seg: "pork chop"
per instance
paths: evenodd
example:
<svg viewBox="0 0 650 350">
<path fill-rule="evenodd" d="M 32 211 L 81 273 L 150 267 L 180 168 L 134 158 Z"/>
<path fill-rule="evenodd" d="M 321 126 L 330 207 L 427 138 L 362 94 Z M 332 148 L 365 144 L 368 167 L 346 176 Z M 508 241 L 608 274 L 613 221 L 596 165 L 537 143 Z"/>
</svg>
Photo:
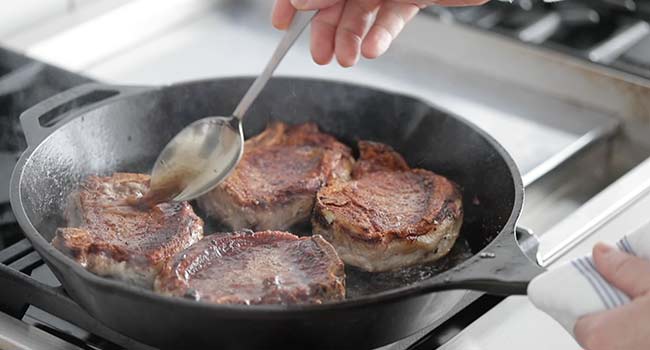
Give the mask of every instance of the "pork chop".
<svg viewBox="0 0 650 350">
<path fill-rule="evenodd" d="M 331 245 L 320 236 L 304 237 L 300 238 L 287 232 L 271 231 L 256 232 L 241 232 L 233 234 L 218 234 L 206 236 L 196 244 L 178 254 L 175 258 L 169 261 L 155 280 L 154 289 L 162 294 L 187 297 L 193 299 L 219 304 L 318 304 L 329 301 L 342 300 L 345 295 L 345 281 L 344 266 Z"/>
<path fill-rule="evenodd" d="M 234 230 L 246 228 L 256 230 L 284 230 L 295 224 L 309 222 L 315 199 L 315 195 L 319 188 L 334 179 L 348 179 L 353 161 L 350 149 L 331 136 L 320 132 L 316 124 L 310 123 L 292 126 L 276 121 L 260 134 L 246 141 L 244 154 L 236 169 L 228 178 L 209 193 L 199 198 L 198 203 L 203 210 Z"/>
<path fill-rule="evenodd" d="M 149 183 L 149 175 L 125 173 L 116 173 L 108 177 L 90 176 L 81 184 L 80 188 L 71 194 L 65 214 L 68 227 L 58 229 L 52 243 L 57 248 L 74 259 L 90 271 L 101 276 L 108 276 L 150 288 L 156 275 L 168 259 L 199 240 L 203 234 L 203 222 L 194 212 L 189 203 L 162 203 L 150 208 L 142 209 L 129 205 L 129 199 L 141 196 L 147 190 Z"/>
<path fill-rule="evenodd" d="M 318 191 L 312 222 L 313 232 L 321 235 L 333 245 L 344 262 L 368 271 L 385 271 L 420 263 L 434 261 L 447 254 L 458 237 L 463 218 L 462 199 L 458 186 L 446 178 L 424 169 L 410 169 L 402 156 L 386 145 L 362 140 L 359 144 L 360 157 L 354 167 L 351 181 L 336 181 Z"/>
</svg>

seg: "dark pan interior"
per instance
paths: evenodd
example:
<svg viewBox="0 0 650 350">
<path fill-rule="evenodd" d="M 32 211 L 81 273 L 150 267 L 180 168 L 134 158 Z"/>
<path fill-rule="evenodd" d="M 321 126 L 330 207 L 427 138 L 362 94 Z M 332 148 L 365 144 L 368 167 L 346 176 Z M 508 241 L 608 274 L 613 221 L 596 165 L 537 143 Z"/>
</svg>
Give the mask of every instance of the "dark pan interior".
<svg viewBox="0 0 650 350">
<path fill-rule="evenodd" d="M 366 139 L 387 143 L 403 154 L 411 166 L 428 169 L 451 178 L 462 186 L 465 215 L 461 236 L 451 254 L 438 262 L 388 273 L 368 274 L 352 268 L 348 268 L 348 297 L 356 298 L 421 281 L 462 262 L 483 248 L 501 231 L 511 214 L 515 200 L 515 189 L 508 157 L 504 157 L 503 151 L 472 125 L 459 118 L 414 99 L 358 86 L 322 81 L 283 78 L 272 80 L 246 116 L 244 124 L 246 137 L 257 134 L 272 120 L 281 120 L 291 123 L 314 121 L 325 131 L 354 147 L 357 140 Z M 32 155 L 25 165 L 20 190 L 26 213 L 35 228 L 49 241 L 57 227 L 63 225 L 62 210 L 67 196 L 85 176 L 92 174 L 107 174 L 117 171 L 148 172 L 156 156 L 169 139 L 185 125 L 204 116 L 230 114 L 251 80 L 234 78 L 175 85 L 109 101 L 73 120 L 47 138 Z"/>
</svg>

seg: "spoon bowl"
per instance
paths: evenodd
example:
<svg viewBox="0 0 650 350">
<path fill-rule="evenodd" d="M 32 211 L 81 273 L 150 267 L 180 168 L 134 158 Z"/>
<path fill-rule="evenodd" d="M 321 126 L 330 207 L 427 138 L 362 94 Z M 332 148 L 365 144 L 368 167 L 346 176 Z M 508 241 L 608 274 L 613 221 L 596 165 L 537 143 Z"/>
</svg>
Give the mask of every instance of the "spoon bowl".
<svg viewBox="0 0 650 350">
<path fill-rule="evenodd" d="M 153 167 L 149 195 L 146 199 L 150 202 L 157 202 L 162 200 L 183 201 L 192 199 L 207 192 L 223 180 L 232 172 L 242 156 L 244 147 L 244 140 L 241 122 L 237 117 L 207 117 L 194 122 L 186 127 L 171 140 L 159 155 Z"/>
<path fill-rule="evenodd" d="M 318 11 L 300 11 L 295 14 L 291 24 L 262 73 L 252 84 L 237 106 L 231 117 L 209 117 L 201 119 L 187 126 L 168 143 L 158 157 L 151 172 L 150 190 L 141 198 L 137 199 L 136 205 L 142 203 L 149 206 L 168 201 L 184 201 L 194 199 L 207 192 L 224 180 L 235 168 L 244 153 L 244 138 L 242 126 L 242 119 L 248 109 L 262 90 L 289 49 Z"/>
</svg>

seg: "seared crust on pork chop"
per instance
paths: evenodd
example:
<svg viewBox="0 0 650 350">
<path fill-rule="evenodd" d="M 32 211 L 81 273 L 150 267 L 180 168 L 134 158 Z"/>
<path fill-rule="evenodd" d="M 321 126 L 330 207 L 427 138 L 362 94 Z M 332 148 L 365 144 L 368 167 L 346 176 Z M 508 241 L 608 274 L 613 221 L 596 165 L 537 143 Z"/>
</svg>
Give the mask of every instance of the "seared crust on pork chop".
<svg viewBox="0 0 650 350">
<path fill-rule="evenodd" d="M 109 177 L 90 176 L 81 184 L 80 188 L 71 194 L 65 215 L 68 227 L 58 229 L 52 243 L 57 248 L 77 261 L 90 271 L 99 275 L 112 277 L 146 287 L 151 287 L 154 279 L 164 263 L 178 252 L 198 241 L 203 236 L 203 221 L 197 216 L 187 202 L 177 203 L 162 203 L 150 208 L 142 209 L 129 206 L 129 199 L 140 197 L 149 187 L 149 175 L 125 173 L 116 173 Z"/>
<path fill-rule="evenodd" d="M 359 144 L 360 157 L 353 169 L 351 181 L 337 181 L 324 187 L 318 192 L 312 221 L 313 233 L 322 235 L 333 245 L 344 262 L 368 271 L 385 271 L 415 264 L 437 260 L 449 252 L 458 236 L 463 219 L 462 199 L 458 186 L 444 177 L 422 169 L 409 169 L 404 159 L 387 145 L 362 140 Z"/>
<path fill-rule="evenodd" d="M 342 300 L 345 295 L 345 281 L 344 266 L 331 245 L 320 236 L 304 237 L 300 238 L 287 232 L 265 231 L 254 233 L 217 234 L 204 237 L 201 241 L 180 253 L 173 259 L 168 262 L 156 279 L 154 289 L 162 294 L 185 297 L 217 304 L 294 304 L 321 303 L 329 301 Z"/>
<path fill-rule="evenodd" d="M 286 229 L 295 224 L 309 221 L 317 190 L 325 184 L 334 179 L 348 179 L 353 161 L 350 149 L 331 136 L 320 132 L 315 123 L 310 123 L 292 126 L 276 121 L 260 134 L 246 141 L 244 154 L 236 169 L 228 178 L 209 193 L 199 198 L 198 202 L 202 209 L 234 230 L 246 228 L 261 230 L 271 229 L 278 230 Z"/>
</svg>

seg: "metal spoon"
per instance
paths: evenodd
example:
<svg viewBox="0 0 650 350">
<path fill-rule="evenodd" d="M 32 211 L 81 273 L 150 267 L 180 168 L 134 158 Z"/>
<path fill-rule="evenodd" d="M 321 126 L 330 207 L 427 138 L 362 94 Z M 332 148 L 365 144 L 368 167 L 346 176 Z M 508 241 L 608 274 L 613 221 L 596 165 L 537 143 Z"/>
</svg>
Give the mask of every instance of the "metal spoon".
<svg viewBox="0 0 650 350">
<path fill-rule="evenodd" d="M 243 154 L 244 138 L 242 127 L 242 118 L 267 83 L 276 68 L 304 29 L 311 21 L 317 11 L 297 11 L 290 26 L 261 75 L 253 83 L 237 106 L 232 116 L 217 116 L 203 118 L 187 126 L 170 141 L 159 155 L 151 173 L 150 191 L 138 201 L 150 205 L 168 201 L 182 201 L 194 199 L 210 190 L 222 181 L 233 171 Z"/>
</svg>

